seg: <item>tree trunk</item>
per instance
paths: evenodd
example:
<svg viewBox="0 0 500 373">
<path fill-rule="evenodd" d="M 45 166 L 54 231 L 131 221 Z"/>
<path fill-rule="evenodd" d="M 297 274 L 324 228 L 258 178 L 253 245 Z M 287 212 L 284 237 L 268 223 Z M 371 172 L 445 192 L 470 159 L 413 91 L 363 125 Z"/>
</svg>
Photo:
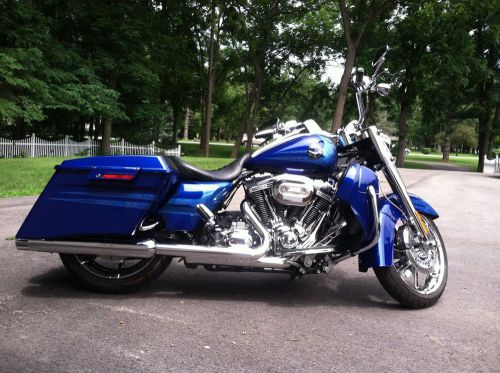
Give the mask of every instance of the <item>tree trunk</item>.
<svg viewBox="0 0 500 373">
<path fill-rule="evenodd" d="M 449 107 L 448 109 L 447 116 L 446 118 L 444 139 L 443 150 L 443 155 L 442 160 L 445 161 L 449 161 L 450 150 L 451 146 L 451 139 L 450 141 L 451 133 L 451 113 Z"/>
<path fill-rule="evenodd" d="M 112 119 L 108 118 L 106 118 L 103 123 L 102 129 L 102 133 L 100 154 L 103 155 L 111 155 L 111 143 L 112 123 Z"/>
<path fill-rule="evenodd" d="M 203 126 L 205 122 L 205 118 L 206 96 L 202 97 L 200 104 L 201 104 L 200 112 L 201 114 L 201 124 L 199 136 L 200 144 L 199 142 L 199 146 L 200 152 L 203 148 L 204 144 L 205 140 L 204 141 L 205 134 Z"/>
<path fill-rule="evenodd" d="M 382 12 L 385 7 L 391 3 L 390 1 L 384 1 L 380 3 L 373 1 L 370 4 L 365 14 L 365 16 L 359 24 L 355 33 L 351 33 L 351 18 L 349 14 L 349 9 L 346 0 L 340 0 L 339 3 L 340 11 L 342 19 L 342 24 L 347 46 L 347 53 L 344 70 L 339 87 L 338 95 L 331 131 L 334 132 L 342 126 L 342 122 L 348 87 L 358 47 L 360 42 L 367 27 L 380 12 Z"/>
<path fill-rule="evenodd" d="M 16 122 L 14 134 L 14 138 L 17 139 L 24 139 L 26 136 L 26 123 L 21 119 L 17 119 Z"/>
<path fill-rule="evenodd" d="M 366 111 L 364 125 L 363 123 L 364 128 L 368 128 L 370 125 L 374 124 L 375 120 L 374 115 L 375 117 L 376 103 L 375 98 L 373 94 L 369 93 L 369 99 L 366 106 Z"/>
<path fill-rule="evenodd" d="M 212 0 L 211 28 L 210 31 L 209 54 L 208 79 L 207 96 L 205 110 L 205 119 L 203 127 L 202 148 L 203 156 L 208 157 L 209 155 L 209 146 L 211 135 L 212 104 L 213 96 L 213 91 L 215 79 L 216 48 L 217 39 L 215 41 L 216 15 L 216 9 L 215 0 Z"/>
<path fill-rule="evenodd" d="M 238 156 L 243 136 L 246 130 L 248 121 L 248 117 L 249 115 L 248 110 L 246 110 L 244 116 L 240 125 L 238 129 L 238 131 L 233 148 L 232 149 L 231 156 L 232 158 L 236 158 Z"/>
<path fill-rule="evenodd" d="M 261 92 L 264 76 L 264 57 L 262 57 L 257 59 L 255 70 L 255 74 L 254 95 L 250 121 L 247 124 L 247 142 L 246 147 L 247 151 L 251 151 L 253 143 L 252 144 L 254 130 L 256 126 L 256 122 L 257 114 L 259 108 L 259 104 Z"/>
<path fill-rule="evenodd" d="M 492 154 L 493 149 L 496 145 L 496 139 L 500 134 L 500 104 L 497 104 L 495 111 L 495 114 L 493 120 L 492 129 L 489 138 L 488 142 L 487 155 L 489 158 Z"/>
<path fill-rule="evenodd" d="M 479 129 L 478 144 L 479 150 L 478 154 L 479 158 L 478 163 L 477 172 L 484 172 L 484 159 L 487 154 L 487 150 L 489 141 L 489 114 L 487 108 L 483 106 L 480 109 L 479 118 Z"/>
<path fill-rule="evenodd" d="M 479 151 L 478 158 L 479 156 L 478 162 L 478 166 L 476 171 L 481 173 L 484 172 L 484 159 L 486 154 L 487 142 L 487 135 L 484 130 L 483 131 L 480 127 L 479 134 L 478 144 L 479 146 Z"/>
<path fill-rule="evenodd" d="M 100 154 L 104 155 L 111 155 L 111 142 L 112 126 L 113 122 L 112 118 L 105 118 L 104 122 L 102 126 L 102 134 Z M 109 78 L 108 87 L 113 90 L 117 89 L 116 88 L 116 84 L 117 76 L 116 70 L 111 70 Z"/>
<path fill-rule="evenodd" d="M 191 119 L 191 112 L 189 108 L 189 106 L 186 110 L 184 125 L 183 138 L 183 139 L 187 140 L 188 139 L 189 131 L 189 127 Z"/>
<path fill-rule="evenodd" d="M 102 117 L 99 116 L 97 120 L 96 121 L 95 125 L 94 134 L 93 140 L 98 140 L 99 136 L 102 132 Z"/>
<path fill-rule="evenodd" d="M 338 91 L 338 96 L 331 129 L 331 132 L 336 132 L 342 126 L 342 122 L 344 110 L 345 105 L 347 97 L 347 93 L 356 54 L 355 46 L 349 47 L 348 45 L 348 50 L 343 74 L 340 83 Z"/>
<path fill-rule="evenodd" d="M 95 119 L 94 119 L 90 121 L 88 133 L 88 138 L 91 139 L 92 139 L 94 130 L 95 123 Z"/>
<path fill-rule="evenodd" d="M 408 127 L 407 122 L 411 106 L 408 100 L 402 100 L 401 105 L 400 114 L 398 120 L 399 133 L 398 146 L 398 151 L 396 163 L 396 167 L 403 167 L 404 160 L 405 154 L 405 150 L 407 146 L 406 137 Z"/>
<path fill-rule="evenodd" d="M 443 153 L 442 160 L 445 161 L 449 161 L 450 149 L 451 151 L 450 134 L 448 130 L 447 130 L 445 134 L 444 142 L 443 147 Z"/>
<path fill-rule="evenodd" d="M 247 130 L 250 113 L 251 109 L 253 105 L 255 85 L 252 86 L 251 92 L 249 92 L 249 85 L 247 81 L 246 86 L 246 99 L 245 112 L 239 128 L 231 154 L 232 159 L 238 156 L 243 136 L 243 135 Z M 246 73 L 246 67 L 245 70 Z"/>
<path fill-rule="evenodd" d="M 179 127 L 180 118 L 181 110 L 178 100 L 174 100 L 173 105 L 173 122 L 172 139 L 172 143 L 175 144 L 177 143 L 177 134 Z"/>
<path fill-rule="evenodd" d="M 80 124 L 80 127 L 78 141 L 83 141 L 83 140 L 85 137 L 85 123 L 83 120 Z"/>
</svg>

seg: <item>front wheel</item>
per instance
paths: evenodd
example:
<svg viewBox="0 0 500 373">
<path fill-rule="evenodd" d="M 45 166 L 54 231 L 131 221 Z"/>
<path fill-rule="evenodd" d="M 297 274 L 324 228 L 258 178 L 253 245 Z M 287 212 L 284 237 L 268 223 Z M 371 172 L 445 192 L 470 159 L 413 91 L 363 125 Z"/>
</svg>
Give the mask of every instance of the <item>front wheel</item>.
<svg viewBox="0 0 500 373">
<path fill-rule="evenodd" d="M 171 257 L 157 256 L 150 258 L 132 258 L 88 255 L 64 254 L 59 255 L 65 267 L 81 282 L 88 288 L 94 291 L 105 293 L 127 293 L 135 290 L 158 277 L 167 268 L 171 261 Z"/>
<path fill-rule="evenodd" d="M 448 270 L 447 256 L 444 243 L 437 227 L 431 219 L 423 215 L 422 218 L 429 231 L 430 240 L 432 243 L 425 249 L 418 245 L 411 244 L 406 247 L 404 242 L 399 242 L 394 252 L 394 265 L 390 267 L 377 267 L 373 269 L 381 284 L 388 293 L 397 301 L 402 305 L 409 308 L 423 308 L 430 307 L 438 301 L 444 291 L 447 282 Z M 410 233 L 410 240 L 414 238 Z"/>
</svg>

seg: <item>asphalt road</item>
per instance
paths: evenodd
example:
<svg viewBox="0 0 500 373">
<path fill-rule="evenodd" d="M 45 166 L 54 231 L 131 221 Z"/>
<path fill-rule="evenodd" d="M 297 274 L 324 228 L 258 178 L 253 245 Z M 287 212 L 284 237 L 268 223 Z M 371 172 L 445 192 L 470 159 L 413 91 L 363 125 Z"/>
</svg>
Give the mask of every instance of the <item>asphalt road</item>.
<svg viewBox="0 0 500 373">
<path fill-rule="evenodd" d="M 16 251 L 12 238 L 35 198 L 0 199 L 0 371 L 38 371 L 47 372 L 70 371 L 101 372 L 138 371 L 376 371 L 500 371 L 500 254 L 500 179 L 472 173 L 417 170 L 402 170 L 409 189 L 429 201 L 442 216 L 437 222 L 447 245 L 449 264 L 448 286 L 440 302 L 430 309 L 413 311 L 400 308 L 382 289 L 372 272 L 358 273 L 356 259 L 341 262 L 329 275 L 312 276 L 293 281 L 282 275 L 226 273 L 209 273 L 202 269 L 188 270 L 175 262 L 157 281 L 137 293 L 124 296 L 101 295 L 83 291 L 64 269 L 57 255 Z"/>
</svg>

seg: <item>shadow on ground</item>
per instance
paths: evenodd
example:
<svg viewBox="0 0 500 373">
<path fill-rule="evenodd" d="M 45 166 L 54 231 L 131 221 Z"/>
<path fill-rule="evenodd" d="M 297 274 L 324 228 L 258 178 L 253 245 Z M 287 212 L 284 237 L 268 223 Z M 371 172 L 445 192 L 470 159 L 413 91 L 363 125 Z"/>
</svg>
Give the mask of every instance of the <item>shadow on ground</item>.
<svg viewBox="0 0 500 373">
<path fill-rule="evenodd" d="M 246 302 L 261 302 L 276 307 L 292 307 L 331 306 L 372 307 L 396 309 L 401 307 L 387 295 L 373 275 L 359 275 L 350 278 L 344 270 L 333 271 L 328 275 L 312 275 L 297 279 L 291 279 L 288 275 L 276 274 L 232 273 L 213 273 L 203 269 L 189 270 L 179 267 L 171 269 L 152 283 L 132 295 L 135 299 L 159 298 L 181 300 L 231 301 Z M 61 266 L 31 278 L 28 285 L 22 289 L 23 296 L 41 298 L 58 298 L 98 300 L 109 299 L 129 299 L 131 295 L 100 294 L 88 291 Z"/>
</svg>

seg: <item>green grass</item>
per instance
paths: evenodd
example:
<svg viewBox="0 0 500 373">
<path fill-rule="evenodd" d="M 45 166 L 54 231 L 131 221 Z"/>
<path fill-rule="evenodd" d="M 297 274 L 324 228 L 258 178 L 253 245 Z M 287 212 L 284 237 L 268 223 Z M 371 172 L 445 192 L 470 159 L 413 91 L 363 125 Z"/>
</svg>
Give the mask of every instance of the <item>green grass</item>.
<svg viewBox="0 0 500 373">
<path fill-rule="evenodd" d="M 28 158 L 0 159 L 0 197 L 32 196 L 40 194 L 54 172 L 54 166 L 60 164 L 63 160 L 69 158 L 57 158 Z M 193 157 L 182 157 L 188 162 L 198 167 L 209 170 L 214 169 L 218 169 L 234 160 L 230 158 L 215 158 Z"/>
<path fill-rule="evenodd" d="M 0 197 L 6 197 L 25 196 L 38 195 L 42 190 L 54 172 L 54 166 L 61 163 L 64 158 L 57 158 L 28 158 L 0 159 Z"/>
<path fill-rule="evenodd" d="M 434 153 L 433 154 L 425 155 L 419 152 L 413 152 L 407 156 L 406 159 L 407 162 L 436 162 L 456 164 L 462 166 L 466 167 L 472 171 L 476 171 L 478 161 L 478 157 L 474 155 L 467 154 L 456 156 L 454 154 L 450 154 L 450 161 L 446 162 L 442 160 L 442 154 L 438 154 Z M 420 165 L 425 165 L 424 163 L 420 163 Z M 411 168 L 418 168 L 416 167 L 408 167 Z"/>
<path fill-rule="evenodd" d="M 230 158 L 233 147 L 232 146 L 224 145 L 212 144 L 214 145 L 210 145 L 210 155 L 209 153 L 210 158 Z M 190 144 L 181 143 L 181 149 L 182 155 L 188 157 L 202 157 L 201 151 L 198 143 L 188 143 Z M 240 155 L 246 152 L 246 148 L 240 147 Z"/>
<path fill-rule="evenodd" d="M 235 160 L 231 158 L 212 158 L 198 157 L 184 156 L 181 158 L 197 167 L 208 170 L 212 170 L 220 168 Z"/>
</svg>

